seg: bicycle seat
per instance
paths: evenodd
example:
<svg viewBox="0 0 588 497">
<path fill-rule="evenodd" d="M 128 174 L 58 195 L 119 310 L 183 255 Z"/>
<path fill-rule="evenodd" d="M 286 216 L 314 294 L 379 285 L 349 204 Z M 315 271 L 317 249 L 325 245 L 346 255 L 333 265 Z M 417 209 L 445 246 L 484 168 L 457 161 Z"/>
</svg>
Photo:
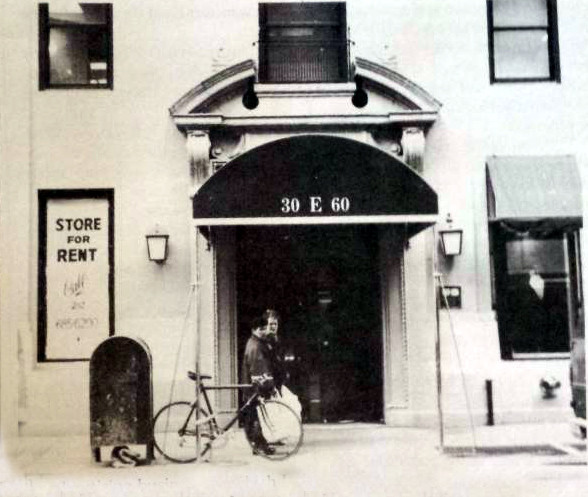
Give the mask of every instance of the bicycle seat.
<svg viewBox="0 0 588 497">
<path fill-rule="evenodd" d="M 196 373 L 192 371 L 188 371 L 188 376 L 190 380 L 196 381 Z M 211 379 L 212 377 L 210 375 L 200 374 L 200 379 L 202 380 Z"/>
</svg>

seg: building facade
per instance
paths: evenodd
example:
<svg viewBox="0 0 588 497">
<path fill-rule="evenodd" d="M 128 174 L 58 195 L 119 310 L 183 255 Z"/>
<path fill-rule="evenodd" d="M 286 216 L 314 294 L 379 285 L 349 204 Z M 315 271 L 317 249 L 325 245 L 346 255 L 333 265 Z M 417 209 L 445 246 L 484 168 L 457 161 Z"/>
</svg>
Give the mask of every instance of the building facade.
<svg viewBox="0 0 588 497">
<path fill-rule="evenodd" d="M 441 404 L 447 424 L 464 424 L 469 401 L 476 424 L 487 422 L 490 395 L 496 423 L 565 419 L 570 417 L 569 334 L 582 325 L 582 172 L 588 160 L 585 89 L 588 6 L 569 0 L 270 2 L 239 0 L 221 3 L 209 1 L 78 3 L 61 0 L 42 3 L 7 0 L 0 7 L 3 73 L 0 112 L 0 244 L 2 250 L 0 380 L 2 433 L 24 436 L 88 431 L 89 359 L 96 346 L 111 335 L 140 336 L 152 353 L 155 409 L 174 396 L 192 396 L 193 386 L 184 372 L 197 366 L 219 383 L 236 383 L 249 320 L 270 307 L 281 313 L 280 335 L 294 390 L 301 396 L 306 422 L 368 421 L 398 426 L 434 426 L 438 415 L 438 384 L 442 386 Z M 460 234 L 459 255 L 447 255 L 443 235 Z M 166 244 L 163 263 L 147 247 L 147 239 Z M 238 398 L 227 392 L 215 400 L 225 407 L 235 407 Z M 561 386 L 552 392 L 540 388 L 541 379 Z"/>
</svg>

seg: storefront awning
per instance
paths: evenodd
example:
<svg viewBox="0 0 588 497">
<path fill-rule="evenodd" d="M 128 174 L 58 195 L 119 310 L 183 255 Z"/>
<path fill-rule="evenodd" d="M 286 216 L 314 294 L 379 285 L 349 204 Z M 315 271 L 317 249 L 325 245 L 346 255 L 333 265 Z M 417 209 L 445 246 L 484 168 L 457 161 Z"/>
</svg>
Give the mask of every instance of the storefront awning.
<svg viewBox="0 0 588 497">
<path fill-rule="evenodd" d="M 402 162 L 374 147 L 356 141 L 327 136 L 311 135 L 278 140 L 251 150 L 229 163 L 216 173 L 200 188 L 193 201 L 193 217 L 197 225 L 329 224 L 370 223 L 406 223 L 408 233 L 412 234 L 436 222 L 438 211 L 436 193 L 419 175 Z"/>
<path fill-rule="evenodd" d="M 554 227 L 578 227 L 582 225 L 582 205 L 580 176 L 573 156 L 510 156 L 490 157 L 487 162 L 488 214 L 489 221 L 504 221 L 520 226 L 540 223 Z"/>
</svg>

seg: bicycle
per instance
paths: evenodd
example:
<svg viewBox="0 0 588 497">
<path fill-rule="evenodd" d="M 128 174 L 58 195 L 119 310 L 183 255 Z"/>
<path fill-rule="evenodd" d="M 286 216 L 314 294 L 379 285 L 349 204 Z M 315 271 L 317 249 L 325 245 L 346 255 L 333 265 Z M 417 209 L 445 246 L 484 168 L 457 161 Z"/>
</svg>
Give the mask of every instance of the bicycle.
<svg viewBox="0 0 588 497">
<path fill-rule="evenodd" d="M 154 417 L 154 443 L 156 450 L 168 460 L 179 463 L 190 463 L 207 455 L 217 441 L 225 439 L 228 432 L 245 414 L 248 409 L 257 409 L 259 419 L 263 435 L 271 449 L 270 451 L 257 451 L 254 442 L 245 436 L 254 453 L 271 460 L 283 460 L 295 454 L 299 449 L 303 440 L 303 431 L 300 418 L 289 406 L 277 400 L 263 398 L 254 384 L 225 385 L 213 386 L 204 385 L 203 380 L 212 379 L 207 375 L 201 375 L 198 387 L 205 404 L 197 409 L 197 402 L 177 401 L 163 406 Z M 256 389 L 224 427 L 220 426 L 207 393 L 210 390 L 235 389 L 247 389 L 252 387 Z M 195 382 L 198 376 L 190 370 L 187 376 Z M 200 454 L 197 453 L 197 438 L 200 434 Z"/>
</svg>

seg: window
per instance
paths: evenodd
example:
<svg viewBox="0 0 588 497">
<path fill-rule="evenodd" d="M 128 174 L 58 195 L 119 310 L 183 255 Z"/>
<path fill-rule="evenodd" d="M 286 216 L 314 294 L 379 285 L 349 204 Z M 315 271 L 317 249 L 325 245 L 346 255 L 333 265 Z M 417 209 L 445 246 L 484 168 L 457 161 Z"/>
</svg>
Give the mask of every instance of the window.
<svg viewBox="0 0 588 497">
<path fill-rule="evenodd" d="M 556 0 L 487 0 L 490 74 L 491 82 L 560 81 L 559 53 L 558 44 Z"/>
<path fill-rule="evenodd" d="M 491 223 L 496 306 L 502 353 L 503 358 L 524 359 L 569 352 L 570 333 L 573 329 L 576 311 L 581 300 L 579 288 L 574 282 L 578 261 L 574 250 L 578 233 L 555 230 L 546 235 L 540 230 L 521 230 L 515 225 L 505 222 Z"/>
<path fill-rule="evenodd" d="M 346 31 L 346 11 L 344 3 L 272 3 L 259 5 L 259 17 L 260 31 L 259 40 L 260 82 L 271 83 L 339 82 L 348 80 L 348 49 Z"/>
<path fill-rule="evenodd" d="M 69 11 L 52 12 L 49 4 L 39 4 L 39 71 L 40 89 L 57 88 L 112 88 L 113 83 L 112 66 L 112 4 L 73 4 Z"/>
<path fill-rule="evenodd" d="M 550 156 L 490 156 L 487 160 L 487 201 L 489 228 L 493 302 L 497 317 L 502 359 L 555 358 L 569 356 L 569 339 L 579 322 L 583 300 L 582 293 L 580 237 L 583 221 L 582 196 L 579 170 L 572 155 Z"/>
</svg>

